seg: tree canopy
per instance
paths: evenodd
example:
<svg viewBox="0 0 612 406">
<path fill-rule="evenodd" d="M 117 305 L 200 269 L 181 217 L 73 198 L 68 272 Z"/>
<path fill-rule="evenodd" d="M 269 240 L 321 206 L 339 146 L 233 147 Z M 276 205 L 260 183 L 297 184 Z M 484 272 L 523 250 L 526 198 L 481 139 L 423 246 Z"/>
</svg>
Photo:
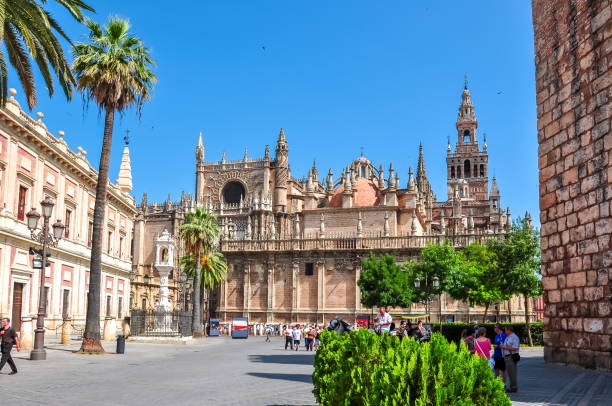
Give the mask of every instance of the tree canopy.
<svg viewBox="0 0 612 406">
<path fill-rule="evenodd" d="M 371 253 L 363 262 L 363 264 L 358 285 L 361 291 L 361 302 L 364 306 L 371 307 L 381 306 L 400 307 L 408 307 L 413 303 L 414 297 L 414 292 L 409 282 L 408 275 L 403 269 L 401 265 L 397 264 L 394 257 L 386 253 L 380 257 L 376 257 Z"/>
</svg>

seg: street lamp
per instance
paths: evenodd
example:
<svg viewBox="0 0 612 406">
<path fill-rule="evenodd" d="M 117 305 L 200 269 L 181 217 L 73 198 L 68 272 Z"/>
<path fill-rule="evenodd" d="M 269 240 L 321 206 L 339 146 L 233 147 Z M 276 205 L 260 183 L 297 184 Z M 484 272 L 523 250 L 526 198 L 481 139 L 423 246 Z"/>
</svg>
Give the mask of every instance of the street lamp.
<svg viewBox="0 0 612 406">
<path fill-rule="evenodd" d="M 422 285 L 422 281 L 418 278 L 414 278 L 414 287 L 418 290 L 425 294 L 424 298 L 420 301 L 425 304 L 426 308 L 426 312 L 429 320 L 431 319 L 430 314 L 430 305 L 433 301 L 432 288 L 436 290 L 439 288 L 440 283 L 438 277 L 433 277 L 431 283 L 426 275 L 423 286 Z M 440 312 L 440 319 L 441 317 L 441 310 Z"/>
<path fill-rule="evenodd" d="M 40 271 L 39 305 L 36 329 L 35 332 L 34 347 L 30 354 L 30 360 L 46 360 L 46 352 L 44 348 L 44 319 L 46 312 L 45 272 L 47 265 L 47 252 L 49 246 L 56 247 L 64 232 L 65 227 L 59 219 L 50 227 L 49 220 L 52 214 L 54 206 L 53 200 L 47 196 L 41 203 L 41 208 L 43 220 L 42 230 L 38 231 L 38 222 L 41 216 L 33 207 L 26 215 L 27 219 L 27 225 L 31 233 L 31 239 L 42 245 L 42 250 L 33 249 L 33 251 L 41 256 Z"/>
<path fill-rule="evenodd" d="M 183 311 L 185 311 L 186 305 L 186 289 L 187 275 L 183 272 L 181 272 L 179 276 L 179 285 L 182 296 L 182 307 Z"/>
</svg>

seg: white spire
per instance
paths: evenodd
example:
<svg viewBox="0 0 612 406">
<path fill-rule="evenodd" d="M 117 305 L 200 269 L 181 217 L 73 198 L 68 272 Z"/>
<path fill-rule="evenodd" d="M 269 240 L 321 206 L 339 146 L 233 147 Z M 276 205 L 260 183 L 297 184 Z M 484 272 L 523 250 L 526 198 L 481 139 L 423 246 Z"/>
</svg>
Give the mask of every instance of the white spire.
<svg viewBox="0 0 612 406">
<path fill-rule="evenodd" d="M 129 148 L 127 142 L 124 147 L 121 162 L 119 173 L 116 183 L 120 190 L 127 193 L 131 192 L 133 187 L 132 182 L 131 166 Z"/>
</svg>

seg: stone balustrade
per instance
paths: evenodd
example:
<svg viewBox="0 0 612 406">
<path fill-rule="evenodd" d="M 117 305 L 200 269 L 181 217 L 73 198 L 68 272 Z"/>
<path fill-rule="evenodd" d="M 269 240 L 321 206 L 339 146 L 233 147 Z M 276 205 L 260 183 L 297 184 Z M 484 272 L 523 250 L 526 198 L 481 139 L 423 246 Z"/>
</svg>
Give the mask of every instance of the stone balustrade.
<svg viewBox="0 0 612 406">
<path fill-rule="evenodd" d="M 238 240 L 226 239 L 220 241 L 220 252 L 229 252 L 294 251 L 357 251 L 421 249 L 430 244 L 446 242 L 450 245 L 457 248 L 464 247 L 474 242 L 483 243 L 487 240 L 504 234 L 465 234 L 463 235 L 438 235 L 379 237 L 329 238 L 287 239 L 266 239 Z"/>
</svg>

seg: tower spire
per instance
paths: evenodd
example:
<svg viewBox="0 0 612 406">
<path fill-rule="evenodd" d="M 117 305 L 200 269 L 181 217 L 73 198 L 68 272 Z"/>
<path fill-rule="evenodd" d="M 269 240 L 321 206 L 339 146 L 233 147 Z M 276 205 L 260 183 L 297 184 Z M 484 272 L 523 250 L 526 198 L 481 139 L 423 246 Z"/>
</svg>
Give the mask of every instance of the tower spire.
<svg viewBox="0 0 612 406">
<path fill-rule="evenodd" d="M 129 140 L 126 140 L 123 150 L 119 173 L 118 178 L 116 182 L 119 189 L 126 193 L 130 193 L 133 187 L 132 182 L 131 166 L 129 146 L 128 145 Z"/>
<path fill-rule="evenodd" d="M 199 162 L 203 162 L 204 160 L 204 155 L 205 151 L 203 141 L 203 135 L 201 131 L 199 134 L 197 147 L 196 148 L 196 161 Z"/>
</svg>

